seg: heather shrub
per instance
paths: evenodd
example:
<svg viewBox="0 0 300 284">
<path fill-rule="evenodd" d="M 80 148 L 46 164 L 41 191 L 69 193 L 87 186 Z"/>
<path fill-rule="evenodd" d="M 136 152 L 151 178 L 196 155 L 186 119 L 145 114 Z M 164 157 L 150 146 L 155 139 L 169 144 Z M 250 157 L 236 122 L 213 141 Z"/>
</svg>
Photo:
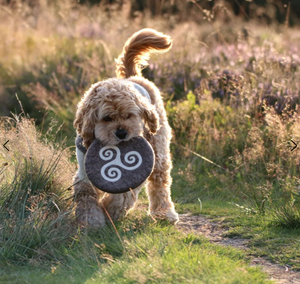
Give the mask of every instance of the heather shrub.
<svg viewBox="0 0 300 284">
<path fill-rule="evenodd" d="M 236 166 L 240 166 L 240 174 L 246 178 L 248 172 L 256 171 L 256 177 L 259 181 L 262 177 L 271 180 L 275 179 L 280 180 L 284 179 L 288 176 L 296 178 L 299 173 L 299 158 L 295 151 L 291 151 L 292 144 L 289 140 L 299 141 L 299 132 L 300 123 L 298 106 L 295 111 L 284 111 L 282 115 L 277 114 L 274 108 L 269 107 L 265 107 L 264 116 L 263 121 L 258 121 L 253 125 L 248 134 L 245 147 L 242 151 L 236 154 L 237 156 L 241 155 L 241 159 L 236 159 Z"/>
<path fill-rule="evenodd" d="M 253 110 L 251 115 L 255 116 L 261 110 L 263 100 L 273 105 L 280 114 L 287 104 L 294 108 L 299 101 L 299 87 L 296 79 L 299 74 L 298 40 L 291 37 L 290 30 L 286 31 L 286 36 L 291 38 L 287 45 L 279 39 L 276 31 L 267 30 L 253 23 L 246 24 L 235 19 L 234 26 L 231 22 L 221 26 L 217 32 L 214 24 L 206 19 L 201 26 L 194 22 L 176 24 L 158 17 L 155 21 L 147 14 L 133 21 L 129 20 L 125 10 L 105 10 L 102 5 L 91 8 L 66 1 L 52 5 L 40 2 L 36 11 L 25 3 L 20 1 L 17 6 L 8 6 L 0 12 L 4 24 L 0 26 L 3 44 L 0 50 L 0 106 L 2 114 L 9 115 L 10 111 L 20 113 L 15 98 L 16 92 L 22 102 L 25 112 L 36 119 L 38 125 L 43 126 L 44 133 L 54 117 L 61 126 L 62 136 L 72 136 L 74 132 L 72 125 L 77 102 L 92 83 L 114 76 L 115 68 L 114 58 L 118 56 L 126 39 L 139 29 L 149 26 L 170 34 L 174 40 L 174 45 L 171 51 L 163 56 L 152 57 L 148 68 L 144 69 L 144 75 L 161 88 L 165 101 L 174 101 L 184 99 L 189 90 L 198 95 L 203 95 L 197 91 L 203 89 L 209 90 L 211 96 L 234 108 L 244 105 Z M 219 10 L 217 21 L 218 25 L 225 20 Z M 27 24 L 15 26 L 16 19 L 20 19 Z M 44 110 L 49 111 L 49 116 L 45 116 Z M 118 18 L 118 23 L 112 20 Z M 18 37 L 18 41 L 11 40 Z"/>
<path fill-rule="evenodd" d="M 196 96 L 191 92 L 187 94 L 187 99 L 174 102 L 168 101 L 166 107 L 170 123 L 174 133 L 174 141 L 178 144 L 186 147 L 191 150 L 199 153 L 219 164 L 226 167 L 230 167 L 229 158 L 233 156 L 236 150 L 244 148 L 247 134 L 251 125 L 249 118 L 246 114 L 242 115 L 234 111 L 232 107 L 224 105 L 219 100 L 212 100 L 209 91 L 206 91 L 206 97 L 197 102 Z M 181 157 L 191 157 L 191 153 L 174 145 L 173 149 L 177 158 Z"/>
<path fill-rule="evenodd" d="M 279 115 L 275 108 L 263 105 L 262 117 L 253 117 L 249 111 L 244 106 L 240 106 L 237 113 L 229 104 L 225 105 L 219 100 L 213 100 L 209 90 L 204 90 L 202 96 L 198 100 L 192 92 L 188 93 L 186 99 L 173 102 L 168 100 L 166 107 L 170 123 L 173 129 L 174 140 L 172 147 L 175 159 L 188 161 L 188 166 L 180 170 L 179 175 L 191 188 L 195 183 L 202 186 L 197 190 L 193 188 L 193 201 L 197 195 L 208 196 L 207 183 L 215 184 L 215 192 L 219 190 L 224 182 L 231 189 L 228 197 L 234 200 L 238 198 L 248 205 L 249 212 L 258 212 L 264 214 L 268 209 L 283 208 L 282 217 L 293 211 L 298 216 L 300 202 L 298 189 L 300 184 L 299 173 L 299 158 L 295 151 L 291 151 L 292 145 L 291 140 L 299 142 L 299 131 L 300 123 L 298 107 L 293 111 L 288 107 Z M 224 168 L 219 168 L 202 158 L 196 156 L 195 152 Z M 289 202 L 291 195 L 296 198 L 292 209 Z M 215 183 L 212 178 L 213 176 L 218 178 L 221 184 Z M 180 199 L 185 198 L 179 194 Z M 208 174 L 209 178 L 203 177 Z"/>
</svg>

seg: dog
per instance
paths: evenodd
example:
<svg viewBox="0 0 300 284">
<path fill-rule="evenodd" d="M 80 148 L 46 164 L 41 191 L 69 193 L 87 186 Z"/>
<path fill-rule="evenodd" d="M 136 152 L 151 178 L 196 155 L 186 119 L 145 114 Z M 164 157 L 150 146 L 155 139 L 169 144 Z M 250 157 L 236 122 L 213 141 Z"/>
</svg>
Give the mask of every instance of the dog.
<svg viewBox="0 0 300 284">
<path fill-rule="evenodd" d="M 142 29 L 131 36 L 124 45 L 122 53 L 116 61 L 116 78 L 111 78 L 92 85 L 78 104 L 74 124 L 77 134 L 81 136 L 86 150 L 96 137 L 105 145 L 116 145 L 122 141 L 127 141 L 138 136 L 143 136 L 151 145 L 154 151 L 155 157 L 154 169 L 146 182 L 146 190 L 149 201 L 149 213 L 155 218 L 164 218 L 176 224 L 179 220 L 172 201 L 170 189 L 172 181 L 171 174 L 172 164 L 169 145 L 171 138 L 171 129 L 169 125 L 159 89 L 151 82 L 142 76 L 141 68 L 147 65 L 150 53 L 162 53 L 168 51 L 172 45 L 171 37 L 152 29 Z M 116 194 L 105 193 L 93 187 L 87 178 L 84 169 L 84 154 L 76 150 L 79 169 L 73 179 L 76 205 L 75 216 L 80 225 L 92 227 L 103 227 L 107 222 L 117 220 L 125 216 L 133 207 L 144 184 L 126 193 Z"/>
</svg>

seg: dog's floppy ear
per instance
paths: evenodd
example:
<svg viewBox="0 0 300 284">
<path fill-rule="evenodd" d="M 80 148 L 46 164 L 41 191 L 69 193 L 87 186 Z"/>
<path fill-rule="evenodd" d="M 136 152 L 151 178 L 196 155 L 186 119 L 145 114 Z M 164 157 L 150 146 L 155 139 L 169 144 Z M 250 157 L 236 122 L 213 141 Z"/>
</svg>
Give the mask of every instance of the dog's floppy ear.
<svg viewBox="0 0 300 284">
<path fill-rule="evenodd" d="M 145 103 L 141 101 L 138 102 L 141 111 L 141 115 L 144 120 L 146 124 L 146 126 L 150 131 L 151 133 L 155 134 L 159 128 L 160 127 L 159 122 L 159 116 L 154 106 L 148 103 L 148 104 Z"/>
<path fill-rule="evenodd" d="M 159 119 L 158 115 L 156 111 L 154 108 L 150 109 L 145 108 L 143 112 L 143 116 L 148 127 L 151 133 L 155 134 L 159 128 L 160 127 L 159 123 Z"/>
<path fill-rule="evenodd" d="M 91 104 L 90 100 L 86 99 L 89 97 L 85 97 L 78 105 L 78 106 L 75 119 L 73 124 L 76 129 L 78 134 L 80 135 L 83 140 L 83 145 L 87 148 L 90 146 L 94 139 L 94 129 L 96 124 L 98 107 L 95 105 L 96 106 L 91 105 Z"/>
</svg>

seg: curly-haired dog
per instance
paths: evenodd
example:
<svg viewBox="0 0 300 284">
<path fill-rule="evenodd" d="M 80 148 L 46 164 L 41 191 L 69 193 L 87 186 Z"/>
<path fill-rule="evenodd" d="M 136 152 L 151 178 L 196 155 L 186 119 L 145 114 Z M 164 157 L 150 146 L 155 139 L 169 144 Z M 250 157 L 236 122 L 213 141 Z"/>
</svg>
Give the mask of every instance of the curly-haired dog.
<svg viewBox="0 0 300 284">
<path fill-rule="evenodd" d="M 79 103 L 74 124 L 78 134 L 82 137 L 84 145 L 87 149 L 95 138 L 108 145 L 115 145 L 122 141 L 126 141 L 137 136 L 142 136 L 152 145 L 155 155 L 155 162 L 154 169 L 147 181 L 146 187 L 149 200 L 149 211 L 152 216 L 167 219 L 173 222 L 178 222 L 178 215 L 175 211 L 173 202 L 171 201 L 170 188 L 172 181 L 170 174 L 172 166 L 169 148 L 171 136 L 171 130 L 168 122 L 159 90 L 153 83 L 142 77 L 141 66 L 147 64 L 150 53 L 160 53 L 168 51 L 172 45 L 172 41 L 170 37 L 151 29 L 143 29 L 136 33 L 126 42 L 122 53 L 117 60 L 116 77 L 93 84 Z M 79 165 L 79 169 L 74 178 L 74 189 L 76 204 L 76 217 L 79 223 L 95 227 L 103 226 L 108 219 L 115 220 L 125 215 L 134 205 L 143 185 L 131 191 L 120 194 L 108 194 L 94 188 L 86 177 L 84 169 L 84 154 L 76 150 Z"/>
</svg>

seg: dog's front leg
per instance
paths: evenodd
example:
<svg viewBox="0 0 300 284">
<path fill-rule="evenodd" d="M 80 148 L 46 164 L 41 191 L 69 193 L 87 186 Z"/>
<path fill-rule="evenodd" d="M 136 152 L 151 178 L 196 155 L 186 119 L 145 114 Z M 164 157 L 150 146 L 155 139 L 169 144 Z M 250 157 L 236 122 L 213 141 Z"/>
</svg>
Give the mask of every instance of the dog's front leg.
<svg viewBox="0 0 300 284">
<path fill-rule="evenodd" d="M 99 199 L 99 193 L 93 188 L 89 182 L 81 181 L 76 174 L 74 181 L 74 194 L 75 198 L 76 206 L 75 214 L 77 222 L 81 225 L 95 228 L 104 226 L 106 222 L 104 213 L 98 201 Z"/>
<path fill-rule="evenodd" d="M 75 176 L 73 181 L 74 185 L 74 194 L 76 205 L 75 215 L 77 221 L 80 225 L 92 227 L 101 227 L 105 225 L 105 216 L 101 207 L 99 203 L 100 194 L 99 190 L 93 188 L 86 176 L 84 166 L 84 154 L 76 147 L 76 154 L 78 162 L 79 167 L 78 171 Z"/>
<path fill-rule="evenodd" d="M 103 207 L 106 214 L 109 215 L 108 219 L 112 219 L 114 221 L 125 216 L 134 206 L 138 198 L 138 196 L 143 186 L 144 185 L 140 185 L 140 186 L 132 190 L 125 193 L 118 194 L 114 194 L 106 193 L 101 201 L 101 206 Z"/>
<path fill-rule="evenodd" d="M 169 153 L 167 153 L 159 156 L 164 159 L 156 159 L 155 167 L 151 175 L 148 180 L 147 189 L 147 193 L 149 200 L 149 210 L 151 215 L 158 218 L 167 219 L 172 222 L 177 223 L 179 219 L 178 215 L 175 211 L 174 205 L 171 199 L 171 194 L 170 190 L 172 179 L 170 173 L 172 166 L 170 157 Z"/>
</svg>

